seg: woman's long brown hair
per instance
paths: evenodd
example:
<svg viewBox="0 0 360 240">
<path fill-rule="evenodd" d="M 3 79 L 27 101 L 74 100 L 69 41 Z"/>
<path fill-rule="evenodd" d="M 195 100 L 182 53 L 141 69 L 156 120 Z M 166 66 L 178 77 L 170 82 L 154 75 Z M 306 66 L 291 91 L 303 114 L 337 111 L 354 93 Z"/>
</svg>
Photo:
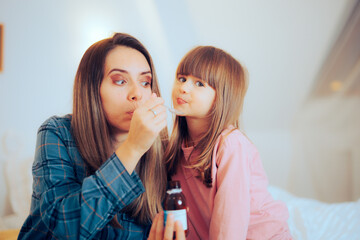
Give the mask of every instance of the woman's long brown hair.
<svg viewBox="0 0 360 240">
<path fill-rule="evenodd" d="M 77 71 L 75 79 L 73 95 L 73 111 L 71 125 L 73 135 L 79 151 L 85 162 L 88 168 L 88 175 L 93 174 L 113 153 L 111 128 L 104 112 L 100 96 L 100 88 L 104 75 L 104 67 L 106 57 L 111 50 L 118 46 L 124 46 L 135 49 L 144 55 L 150 67 L 152 75 L 152 83 L 151 87 L 153 92 L 160 96 L 160 92 L 157 78 L 154 66 L 150 55 L 143 45 L 136 39 L 129 35 L 121 33 L 116 33 L 113 37 L 105 39 L 95 43 L 87 50 L 82 58 Z M 162 210 L 161 202 L 166 189 L 166 170 L 162 159 L 168 135 L 166 127 L 160 134 L 152 146 L 140 160 L 136 169 L 145 188 L 145 192 L 123 210 L 140 224 L 148 224 L 158 212 Z M 116 216 L 112 221 L 112 225 L 119 226 Z"/>
<path fill-rule="evenodd" d="M 185 55 L 179 64 L 176 73 L 176 78 L 180 75 L 188 76 L 189 75 L 199 78 L 208 83 L 216 91 L 214 103 L 207 117 L 209 125 L 209 127 L 195 147 L 200 150 L 200 156 L 185 167 L 194 169 L 198 172 L 198 176 L 208 188 L 212 186 L 211 171 L 212 155 L 215 145 L 217 139 L 223 130 L 230 125 L 232 125 L 239 129 L 239 119 L 242 111 L 244 99 L 248 86 L 247 73 L 246 69 L 234 58 L 229 54 L 222 50 L 211 46 L 200 46 L 193 49 Z M 179 166 L 182 155 L 181 146 L 184 141 L 189 138 L 187 124 L 185 117 L 176 116 L 168 147 L 165 153 L 165 157 L 169 178 L 176 173 Z"/>
</svg>

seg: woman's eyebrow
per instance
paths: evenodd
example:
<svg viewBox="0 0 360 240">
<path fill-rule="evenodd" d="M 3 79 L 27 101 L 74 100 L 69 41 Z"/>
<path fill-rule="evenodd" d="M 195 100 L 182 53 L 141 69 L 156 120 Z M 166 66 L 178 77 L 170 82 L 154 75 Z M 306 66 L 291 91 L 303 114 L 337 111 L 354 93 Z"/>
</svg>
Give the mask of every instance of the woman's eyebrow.
<svg viewBox="0 0 360 240">
<path fill-rule="evenodd" d="M 128 74 L 129 72 L 123 69 L 115 68 L 111 70 L 108 74 L 113 73 L 111 72 L 117 71 Z M 149 71 L 145 71 L 140 73 L 140 75 L 152 74 L 151 73 L 150 69 Z"/>
<path fill-rule="evenodd" d="M 142 72 L 140 75 L 152 74 L 151 73 L 150 69 L 149 71 Z"/>
<path fill-rule="evenodd" d="M 111 71 L 110 70 L 108 74 L 113 73 L 111 72 L 117 71 L 124 73 L 128 73 L 128 71 L 121 69 L 115 68 L 111 70 Z"/>
</svg>

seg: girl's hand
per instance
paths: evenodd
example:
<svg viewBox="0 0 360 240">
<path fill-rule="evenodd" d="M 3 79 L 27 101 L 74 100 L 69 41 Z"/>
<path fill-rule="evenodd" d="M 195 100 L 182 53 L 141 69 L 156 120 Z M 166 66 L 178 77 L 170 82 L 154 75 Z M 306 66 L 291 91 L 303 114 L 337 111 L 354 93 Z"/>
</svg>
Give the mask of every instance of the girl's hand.
<svg viewBox="0 0 360 240">
<path fill-rule="evenodd" d="M 171 213 L 168 215 L 166 225 L 164 231 L 164 213 L 162 212 L 156 215 L 153 221 L 149 235 L 149 236 L 148 240 L 173 240 L 174 228 L 175 227 L 176 236 L 176 240 L 185 240 L 185 233 L 182 226 L 180 221 L 176 221 L 174 224 L 174 219 Z"/>
<path fill-rule="evenodd" d="M 166 118 L 166 109 L 164 105 L 164 101 L 161 97 L 157 97 L 155 93 L 153 93 L 150 99 L 136 109 L 133 114 L 128 135 L 126 140 L 120 145 L 116 151 L 117 156 L 119 157 L 127 170 L 130 174 L 134 169 L 138 161 L 141 157 L 151 146 L 162 129 L 165 128 L 167 123 Z"/>
</svg>

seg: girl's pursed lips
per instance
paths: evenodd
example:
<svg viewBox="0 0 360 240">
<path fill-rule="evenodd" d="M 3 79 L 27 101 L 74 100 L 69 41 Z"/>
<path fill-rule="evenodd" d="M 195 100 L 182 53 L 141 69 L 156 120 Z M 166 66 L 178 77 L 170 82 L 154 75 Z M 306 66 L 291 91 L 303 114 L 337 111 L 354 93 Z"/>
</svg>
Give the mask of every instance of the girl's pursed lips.
<svg viewBox="0 0 360 240">
<path fill-rule="evenodd" d="M 178 104 L 184 104 L 188 102 L 183 99 L 179 97 L 176 99 Z"/>
</svg>

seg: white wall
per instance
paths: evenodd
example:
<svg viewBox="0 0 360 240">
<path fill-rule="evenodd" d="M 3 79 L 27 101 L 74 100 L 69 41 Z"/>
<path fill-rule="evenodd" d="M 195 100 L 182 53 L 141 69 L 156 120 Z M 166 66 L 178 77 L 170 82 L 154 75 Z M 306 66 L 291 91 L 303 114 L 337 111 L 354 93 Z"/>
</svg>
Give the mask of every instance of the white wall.
<svg viewBox="0 0 360 240">
<path fill-rule="evenodd" d="M 270 183 L 285 188 L 291 156 L 291 138 L 289 129 L 294 115 L 306 96 L 328 52 L 342 27 L 354 1 L 350 0 L 339 1 L 335 0 L 299 1 L 276 0 L 210 1 L 201 0 L 193 1 L 140 0 L 132 1 L 119 0 L 107 1 L 59 1 L 37 0 L 28 1 L 12 0 L 0 0 L 0 23 L 4 24 L 5 31 L 4 52 L 4 70 L 0 74 L 0 137 L 2 141 L 8 136 L 8 151 L 3 145 L 0 149 L 0 173 L 4 161 L 11 158 L 23 159 L 33 156 L 37 129 L 44 120 L 53 114 L 62 115 L 71 111 L 73 79 L 80 59 L 85 50 L 94 42 L 108 36 L 113 32 L 128 32 L 143 42 L 153 56 L 165 100 L 170 104 L 169 98 L 176 65 L 184 54 L 192 47 L 199 44 L 209 44 L 224 48 L 248 67 L 250 74 L 250 85 L 245 104 L 244 115 L 245 130 L 258 147 L 270 179 Z M 4 213 L 6 191 L 2 173 L 0 179 L 0 216 Z"/>
</svg>

